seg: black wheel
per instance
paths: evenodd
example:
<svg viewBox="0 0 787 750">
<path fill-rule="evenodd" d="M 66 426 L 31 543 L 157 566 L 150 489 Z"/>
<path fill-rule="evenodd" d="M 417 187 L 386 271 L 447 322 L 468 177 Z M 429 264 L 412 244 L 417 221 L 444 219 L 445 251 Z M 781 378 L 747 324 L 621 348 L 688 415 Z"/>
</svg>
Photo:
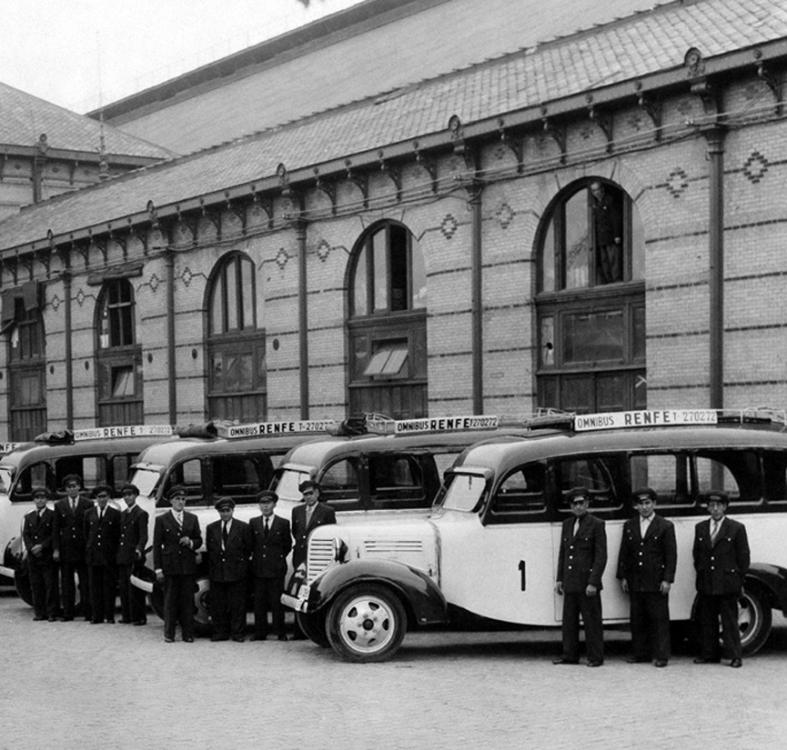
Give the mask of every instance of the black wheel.
<svg viewBox="0 0 787 750">
<path fill-rule="evenodd" d="M 308 638 L 321 647 L 326 648 L 331 646 L 325 631 L 325 619 L 323 615 L 319 614 L 307 614 L 296 612 L 295 617 L 296 625 Z"/>
<path fill-rule="evenodd" d="M 393 655 L 400 646 L 405 634 L 407 625 L 405 611 L 398 597 L 386 587 L 369 583 L 352 586 L 337 597 L 330 608 L 327 621 L 327 637 L 332 648 L 345 660 L 355 662 L 373 662 L 382 661 Z"/>
<path fill-rule="evenodd" d="M 28 572 L 25 565 L 23 565 L 16 569 L 14 581 L 16 589 L 18 595 L 27 605 L 32 606 L 33 603 L 30 582 Z"/>
<path fill-rule="evenodd" d="M 761 587 L 752 585 L 744 588 L 738 602 L 738 622 L 740 631 L 742 650 L 745 655 L 755 654 L 765 643 L 770 635 L 772 620 L 772 613 L 766 592 Z"/>
</svg>

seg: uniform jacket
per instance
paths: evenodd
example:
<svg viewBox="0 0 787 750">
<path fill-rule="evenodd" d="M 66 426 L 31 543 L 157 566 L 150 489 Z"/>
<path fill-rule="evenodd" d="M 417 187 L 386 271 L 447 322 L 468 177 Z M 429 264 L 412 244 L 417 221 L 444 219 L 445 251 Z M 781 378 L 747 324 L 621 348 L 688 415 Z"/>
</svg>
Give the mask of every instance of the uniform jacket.
<svg viewBox="0 0 787 750">
<path fill-rule="evenodd" d="M 154 569 L 161 569 L 165 575 L 194 575 L 196 571 L 196 554 L 203 541 L 200 530 L 197 515 L 186 511 L 183 512 L 183 523 L 182 530 L 178 530 L 178 525 L 171 512 L 167 511 L 155 519 L 153 549 L 154 555 Z M 190 538 L 193 545 L 192 549 L 178 543 L 182 535 Z"/>
<path fill-rule="evenodd" d="M 120 537 L 117 555 L 117 563 L 123 565 L 132 565 L 136 562 L 144 559 L 148 536 L 148 513 L 135 504 L 131 509 L 126 508 L 121 514 Z"/>
<path fill-rule="evenodd" d="M 84 521 L 85 537 L 86 541 L 85 554 L 86 564 L 93 566 L 115 566 L 120 536 L 121 515 L 120 511 L 110 505 L 106 505 L 103 516 L 100 521 L 98 507 L 93 507 L 85 514 Z"/>
<path fill-rule="evenodd" d="M 22 534 L 24 544 L 28 554 L 28 561 L 33 564 L 46 565 L 52 563 L 53 539 L 53 532 L 55 513 L 47 507 L 39 520 L 37 509 L 25 515 Z M 32 552 L 33 545 L 42 545 L 42 550 L 40 556 L 35 556 Z"/>
<path fill-rule="evenodd" d="M 662 581 L 674 582 L 677 554 L 674 523 L 654 513 L 643 540 L 640 530 L 640 515 L 630 519 L 624 524 L 618 562 L 617 579 L 627 579 L 630 591 L 647 591 L 658 592 Z"/>
<path fill-rule="evenodd" d="M 69 497 L 60 498 L 54 505 L 55 519 L 55 531 L 53 541 L 54 549 L 59 552 L 60 562 L 72 563 L 85 562 L 85 514 L 93 507 L 93 503 L 88 499 L 81 496 L 77 499 L 75 510 L 71 510 Z"/>
<path fill-rule="evenodd" d="M 211 581 L 224 582 L 231 582 L 244 579 L 248 573 L 249 559 L 251 555 L 251 545 L 250 530 L 248 524 L 233 518 L 230 525 L 227 542 L 222 550 L 222 521 L 218 520 L 208 525 L 206 529 L 206 545 L 209 567 L 209 577 Z"/>
<path fill-rule="evenodd" d="M 292 515 L 292 533 L 294 540 L 293 565 L 296 567 L 306 561 L 308 545 L 308 535 L 314 528 L 323 525 L 336 523 L 334 509 L 325 503 L 318 501 L 315 506 L 308 527 L 306 521 L 306 504 L 302 503 L 294 508 Z"/>
<path fill-rule="evenodd" d="M 587 585 L 594 585 L 598 590 L 602 588 L 601 580 L 607 561 L 607 552 L 605 523 L 587 512 L 581 519 L 578 532 L 575 537 L 573 531 L 576 518 L 572 516 L 563 521 L 557 573 L 557 581 L 562 581 L 565 593 L 583 593 Z"/>
<path fill-rule="evenodd" d="M 745 525 L 725 516 L 714 543 L 710 540 L 711 522 L 709 518 L 695 525 L 695 536 L 693 548 L 693 556 L 696 573 L 696 588 L 699 593 L 711 595 L 737 594 L 743 586 L 744 575 L 750 564 L 750 552 Z"/>
<path fill-rule="evenodd" d="M 274 514 L 270 520 L 270 527 L 266 537 L 264 533 L 264 523 L 261 515 L 251 519 L 250 524 L 252 543 L 252 574 L 258 578 L 278 578 L 286 574 L 286 558 L 292 547 L 292 542 L 289 521 Z"/>
</svg>

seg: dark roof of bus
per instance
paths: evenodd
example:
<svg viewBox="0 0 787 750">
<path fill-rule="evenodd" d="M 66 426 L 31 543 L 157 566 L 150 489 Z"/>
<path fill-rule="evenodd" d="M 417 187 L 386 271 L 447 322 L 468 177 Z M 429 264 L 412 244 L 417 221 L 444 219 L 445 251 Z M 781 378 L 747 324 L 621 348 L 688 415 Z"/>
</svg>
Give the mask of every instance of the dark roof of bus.
<svg viewBox="0 0 787 750">
<path fill-rule="evenodd" d="M 0 460 L 0 465 L 18 467 L 23 463 L 27 464 L 36 461 L 42 461 L 50 458 L 83 455 L 91 456 L 100 455 L 114 455 L 139 453 L 152 444 L 174 441 L 172 437 L 152 436 L 138 436 L 107 439 L 83 440 L 72 443 L 64 443 L 52 444 L 44 442 L 37 442 L 27 443 L 4 456 Z"/>
<path fill-rule="evenodd" d="M 282 466 L 287 463 L 309 466 L 320 466 L 328 460 L 365 453 L 427 452 L 431 449 L 443 447 L 454 447 L 459 450 L 480 440 L 509 434 L 520 435 L 526 434 L 526 428 L 505 427 L 494 430 L 478 430 L 447 432 L 435 432 L 389 435 L 368 434 L 351 438 L 334 437 L 309 441 L 293 448 L 282 461 Z"/>
<path fill-rule="evenodd" d="M 166 466 L 174 460 L 208 455 L 256 452 L 275 454 L 283 454 L 290 450 L 293 446 L 314 438 L 314 433 L 290 433 L 283 435 L 233 439 L 219 438 L 178 438 L 174 440 L 149 446 L 140 456 L 135 466 L 148 465 Z"/>
<path fill-rule="evenodd" d="M 782 425 L 745 425 L 723 424 L 698 427 L 694 426 L 652 427 L 575 432 L 571 431 L 534 431 L 522 439 L 488 439 L 473 445 L 460 458 L 461 464 L 471 467 L 497 467 L 502 470 L 523 460 L 538 460 L 560 455 L 617 451 L 666 450 L 678 449 L 693 450 L 720 448 L 740 449 L 753 448 L 772 448 L 787 449 L 787 433 Z"/>
</svg>

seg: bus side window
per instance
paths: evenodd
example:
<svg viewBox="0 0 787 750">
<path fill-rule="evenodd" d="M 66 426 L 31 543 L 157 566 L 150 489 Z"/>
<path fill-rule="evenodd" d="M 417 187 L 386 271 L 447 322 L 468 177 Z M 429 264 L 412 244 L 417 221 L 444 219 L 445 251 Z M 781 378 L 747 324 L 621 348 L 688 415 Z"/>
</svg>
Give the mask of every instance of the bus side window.
<svg viewBox="0 0 787 750">
<path fill-rule="evenodd" d="M 387 454 L 370 456 L 368 460 L 370 496 L 375 508 L 389 508 L 421 506 L 426 507 L 428 501 L 424 487 L 421 468 L 413 458 L 406 456 L 399 456 Z"/>
<path fill-rule="evenodd" d="M 204 504 L 203 479 L 203 468 L 201 459 L 197 458 L 185 461 L 172 468 L 161 498 L 157 503 L 157 507 L 170 507 L 168 495 L 172 488 L 179 485 L 183 486 L 186 491 L 186 505 L 193 506 Z"/>
<path fill-rule="evenodd" d="M 725 450 L 697 452 L 695 459 L 696 493 L 701 495 L 714 490 L 723 490 L 729 497 L 730 504 L 758 502 L 761 496 L 760 485 L 760 462 L 756 451 Z"/>
<path fill-rule="evenodd" d="M 11 500 L 13 502 L 32 502 L 31 491 L 33 486 L 44 486 L 52 489 L 54 481 L 51 469 L 46 461 L 31 465 L 22 471 L 16 484 Z"/>
<path fill-rule="evenodd" d="M 764 488 L 763 493 L 766 501 L 773 502 L 787 502 L 787 452 L 775 451 L 766 451 L 763 455 Z"/>
<path fill-rule="evenodd" d="M 591 512 L 595 509 L 607 509 L 620 507 L 625 475 L 624 466 L 624 456 L 615 454 L 603 456 L 563 458 L 556 461 L 555 474 L 558 491 L 560 492 L 559 509 L 566 512 L 569 508 L 568 494 L 572 488 L 582 487 L 588 490 L 591 496 Z"/>
<path fill-rule="evenodd" d="M 129 474 L 129 470 L 131 465 L 136 458 L 132 455 L 118 455 L 111 458 L 111 469 L 112 485 L 115 491 L 115 495 L 120 496 L 120 488 L 130 479 Z"/>
<path fill-rule="evenodd" d="M 501 482 L 493 499 L 490 510 L 493 516 L 500 516 L 543 511 L 546 506 L 544 490 L 545 486 L 546 468 L 544 462 L 534 462 L 525 465 L 513 471 Z"/>
<path fill-rule="evenodd" d="M 689 486 L 688 456 L 684 454 L 640 454 L 631 456 L 630 463 L 631 487 L 632 491 L 644 487 L 649 487 L 657 493 L 659 507 L 686 507 L 694 505 Z"/>
<path fill-rule="evenodd" d="M 258 468 L 251 456 L 214 456 L 213 461 L 213 502 L 223 495 L 231 496 L 237 504 L 245 504 L 256 503 L 257 493 L 269 483 L 271 473 L 268 473 L 267 479 L 258 475 Z"/>
<path fill-rule="evenodd" d="M 358 471 L 356 463 L 357 459 L 342 459 L 328 466 L 319 479 L 321 498 L 337 509 L 346 510 L 360 507 Z"/>
</svg>

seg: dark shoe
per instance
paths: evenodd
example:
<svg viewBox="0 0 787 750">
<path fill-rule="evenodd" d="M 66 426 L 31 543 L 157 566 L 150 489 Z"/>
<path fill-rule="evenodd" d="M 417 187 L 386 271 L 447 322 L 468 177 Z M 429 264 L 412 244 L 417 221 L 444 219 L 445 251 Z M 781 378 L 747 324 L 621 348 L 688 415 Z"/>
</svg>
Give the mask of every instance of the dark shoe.
<svg viewBox="0 0 787 750">
<path fill-rule="evenodd" d="M 279 642 L 280 641 L 288 641 L 288 638 L 286 634 L 279 634 L 277 638 Z"/>
<path fill-rule="evenodd" d="M 590 659 L 587 663 L 588 668 L 589 667 L 599 667 L 603 665 L 603 661 L 591 660 Z"/>
<path fill-rule="evenodd" d="M 194 638 L 192 637 L 183 637 L 183 642 L 188 643 L 192 643 L 194 642 Z"/>
<path fill-rule="evenodd" d="M 119 621 L 120 624 L 132 624 L 132 620 L 124 618 L 121 618 Z"/>
<path fill-rule="evenodd" d="M 742 660 L 738 658 L 734 658 L 736 659 L 731 660 L 729 666 L 733 668 L 741 668 L 742 666 Z"/>
<path fill-rule="evenodd" d="M 163 640 L 167 643 L 172 643 L 174 642 L 174 638 L 169 636 L 165 636 Z"/>
<path fill-rule="evenodd" d="M 133 625 L 136 626 L 143 626 L 147 624 L 147 620 L 145 619 L 140 619 L 142 620 L 133 621 Z"/>
<path fill-rule="evenodd" d="M 562 657 L 558 657 L 560 658 L 553 659 L 552 663 L 555 665 L 575 665 L 580 662 L 577 660 L 573 660 Z"/>
<path fill-rule="evenodd" d="M 115 620 L 113 619 L 107 619 L 105 622 L 108 624 L 115 624 Z"/>
<path fill-rule="evenodd" d="M 220 642 L 227 641 L 229 640 L 229 636 L 221 635 L 215 635 L 215 634 L 210 637 L 211 642 Z"/>
<path fill-rule="evenodd" d="M 654 666 L 660 668 L 667 667 L 669 661 L 660 659 L 656 659 L 653 663 Z"/>
<path fill-rule="evenodd" d="M 254 641 L 264 641 L 268 638 L 266 634 L 255 634 L 251 636 L 251 640 Z"/>
<path fill-rule="evenodd" d="M 51 616 L 47 618 L 49 622 L 55 622 L 57 621 L 57 617 L 53 616 Z"/>
<path fill-rule="evenodd" d="M 244 636 L 239 635 L 237 636 L 233 636 L 232 639 L 233 642 L 243 643 L 246 640 Z"/>
<path fill-rule="evenodd" d="M 47 618 L 43 616 L 34 616 L 33 621 L 43 621 L 47 620 Z"/>
<path fill-rule="evenodd" d="M 64 616 L 59 619 L 63 622 L 67 622 L 72 621 L 74 620 L 73 616 Z"/>
<path fill-rule="evenodd" d="M 647 658 L 634 657 L 630 657 L 626 659 L 626 663 L 630 664 L 639 663 L 643 663 L 651 661 Z"/>
<path fill-rule="evenodd" d="M 721 659 L 715 658 L 697 657 L 693 659 L 693 664 L 700 664 L 719 663 Z"/>
</svg>

